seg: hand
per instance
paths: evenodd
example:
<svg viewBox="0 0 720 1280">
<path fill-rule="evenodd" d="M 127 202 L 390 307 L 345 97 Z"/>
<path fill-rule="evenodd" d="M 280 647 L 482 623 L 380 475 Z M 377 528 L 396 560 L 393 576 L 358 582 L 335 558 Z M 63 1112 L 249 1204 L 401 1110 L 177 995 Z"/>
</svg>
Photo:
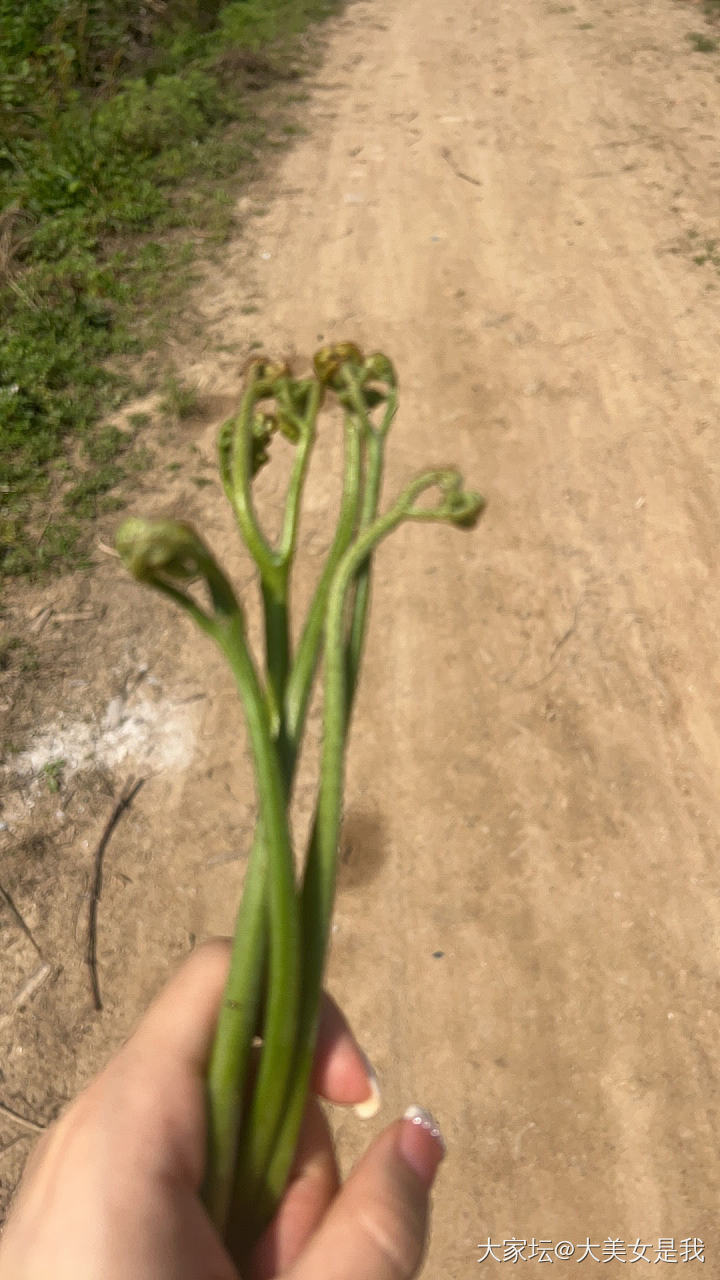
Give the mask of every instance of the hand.
<svg viewBox="0 0 720 1280">
<path fill-rule="evenodd" d="M 229 964 L 229 943 L 217 940 L 198 949 L 158 997 L 127 1044 L 41 1139 L 31 1156 L 0 1245 L 0 1280 L 228 1280 L 240 1279 L 200 1201 L 205 1145 L 203 1074 Z M 444 1148 L 429 1116 L 397 1120 L 376 1139 L 341 1189 L 329 1128 L 314 1095 L 309 1104 L 289 1186 L 276 1216 L 256 1248 L 246 1280 L 325 1280 L 408 1280 L 418 1272 L 425 1240 L 428 1194 Z M 357 1103 L 368 1097 L 371 1087 L 367 1064 L 337 1006 L 325 996 L 313 1078 L 313 1091 L 336 1103 Z"/>
</svg>

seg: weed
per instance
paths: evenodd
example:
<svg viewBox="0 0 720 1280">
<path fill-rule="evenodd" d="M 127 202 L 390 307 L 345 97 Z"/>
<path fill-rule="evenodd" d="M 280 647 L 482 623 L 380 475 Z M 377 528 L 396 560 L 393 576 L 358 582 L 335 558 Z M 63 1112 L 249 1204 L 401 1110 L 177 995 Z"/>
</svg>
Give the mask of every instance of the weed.
<svg viewBox="0 0 720 1280">
<path fill-rule="evenodd" d="M 191 417 L 198 413 L 200 404 L 197 386 L 186 382 L 174 375 L 170 375 L 165 381 L 163 388 L 163 397 L 159 405 L 160 410 L 167 416 L 177 420 L 183 420 Z"/>
<path fill-rule="evenodd" d="M 720 42 L 716 39 L 699 32 L 691 32 L 686 36 L 694 51 L 702 53 L 711 53 L 717 51 L 720 46 Z"/>
<path fill-rule="evenodd" d="M 58 758 L 54 760 L 49 761 L 43 766 L 42 771 L 48 790 L 55 795 L 59 792 L 63 781 L 63 772 L 67 762 L 62 758 Z"/>
<path fill-rule="evenodd" d="M 39 666 L 39 659 L 37 650 L 29 641 L 19 636 L 11 636 L 0 642 L 0 672 L 14 668 L 23 674 L 31 674 L 37 671 Z"/>
<path fill-rule="evenodd" d="M 79 480 L 64 496 L 64 506 L 78 517 L 87 519 L 96 515 L 102 510 L 107 510 L 107 504 L 100 506 L 98 499 L 118 484 L 124 475 L 122 468 L 112 463 L 105 463 L 82 474 Z"/>
<path fill-rule="evenodd" d="M 715 238 L 708 238 L 703 243 L 702 248 L 693 254 L 693 261 L 698 265 L 703 265 L 709 262 L 713 266 L 717 269 L 720 269 L 720 242 Z"/>
<path fill-rule="evenodd" d="M 141 446 L 133 449 L 124 461 L 124 470 L 127 475 L 135 474 L 139 474 L 150 469 L 153 465 L 155 460 L 155 455 L 153 451 L 146 446 Z"/>
<path fill-rule="evenodd" d="M 107 463 L 111 461 L 127 449 L 130 440 L 127 434 L 112 425 L 106 425 L 93 435 L 88 437 L 85 442 L 84 449 L 87 456 L 90 460 L 99 463 Z"/>
<path fill-rule="evenodd" d="M 689 228 L 681 238 L 669 247 L 668 251 L 674 254 L 688 255 L 691 261 L 698 266 L 709 265 L 720 273 L 720 238 L 706 236 L 697 228 Z"/>
</svg>

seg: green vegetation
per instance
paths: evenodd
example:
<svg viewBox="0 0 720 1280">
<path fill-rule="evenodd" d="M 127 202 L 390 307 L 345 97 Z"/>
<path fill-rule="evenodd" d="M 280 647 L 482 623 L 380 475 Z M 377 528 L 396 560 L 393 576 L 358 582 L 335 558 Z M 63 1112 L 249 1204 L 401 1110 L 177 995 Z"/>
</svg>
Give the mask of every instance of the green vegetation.
<svg viewBox="0 0 720 1280">
<path fill-rule="evenodd" d="M 57 794 L 61 788 L 63 777 L 63 773 L 66 763 L 65 759 L 59 758 L 48 762 L 43 767 L 42 772 L 48 789 L 52 794 Z"/>
<path fill-rule="evenodd" d="M 187 384 L 176 375 L 168 376 L 163 385 L 163 397 L 159 406 L 161 412 L 174 419 L 181 420 L 192 417 L 199 412 L 200 403 L 196 386 Z"/>
<path fill-rule="evenodd" d="M 708 236 L 696 228 L 689 228 L 686 233 L 669 248 L 669 253 L 687 255 L 698 267 L 709 265 L 720 273 L 720 240 L 716 237 Z"/>
<path fill-rule="evenodd" d="M 696 242 L 693 247 L 694 250 L 692 256 L 693 260 L 696 265 L 704 265 L 708 262 L 717 269 L 720 269 L 720 243 L 717 238 L 705 238 L 699 244 Z"/>
<path fill-rule="evenodd" d="M 134 576 L 176 602 L 221 650 L 233 673 L 244 708 L 254 761 L 259 816 L 236 928 L 230 972 L 207 1070 L 208 1155 L 203 1194 L 210 1214 L 240 1264 L 277 1207 L 289 1173 L 306 1104 L 332 913 L 341 821 L 345 750 L 366 635 L 372 562 L 379 543 L 406 521 L 444 522 L 462 529 L 474 528 L 485 504 L 479 494 L 465 490 L 459 472 L 445 467 L 417 474 L 387 509 L 379 514 L 386 444 L 398 403 L 397 377 L 391 361 L 381 352 L 366 357 L 350 342 L 318 351 L 311 377 L 294 378 L 288 366 L 259 359 L 251 366 L 238 413 L 222 427 L 218 443 L 221 479 L 242 540 L 257 568 L 264 618 L 264 652 L 258 664 L 248 644 L 244 612 L 231 583 L 200 534 L 187 523 L 171 520 L 127 519 L 117 534 L 117 550 Z M 345 466 L 336 530 L 302 629 L 290 625 L 291 584 L 303 492 L 317 433 L 317 415 L 325 397 L 342 408 Z M 324 676 L 322 757 L 315 814 L 300 884 L 296 879 L 289 810 L 313 686 L 321 662 Z M 269 462 L 278 433 L 295 449 L 280 537 L 270 542 L 256 512 L 252 489 L 257 472 Z M 255 1074 L 252 1070 L 253 1042 L 259 1027 L 263 1033 Z"/>
<path fill-rule="evenodd" d="M 39 660 L 36 648 L 29 641 L 19 636 L 10 636 L 0 641 L 0 672 L 13 669 L 22 674 L 31 674 L 38 670 Z"/>
<path fill-rule="evenodd" d="M 692 32 L 688 34 L 687 38 L 695 51 L 703 53 L 709 53 L 716 52 L 720 45 L 718 40 L 699 32 Z"/>
<path fill-rule="evenodd" d="M 153 4 L 123 0 L 0 0 L 0 469 L 0 573 L 30 573 L 80 556 L 85 539 L 83 520 L 108 506 L 111 494 L 125 474 L 134 439 L 106 433 L 101 424 L 135 390 L 129 362 L 158 340 L 167 324 L 169 293 L 187 285 L 198 229 L 221 241 L 232 223 L 233 195 L 226 180 L 250 173 L 269 131 L 257 109 L 261 91 L 300 74 L 294 36 L 311 21 L 339 8 L 340 0 L 161 0 Z M 178 418 L 192 411 L 179 387 L 165 389 Z"/>
</svg>

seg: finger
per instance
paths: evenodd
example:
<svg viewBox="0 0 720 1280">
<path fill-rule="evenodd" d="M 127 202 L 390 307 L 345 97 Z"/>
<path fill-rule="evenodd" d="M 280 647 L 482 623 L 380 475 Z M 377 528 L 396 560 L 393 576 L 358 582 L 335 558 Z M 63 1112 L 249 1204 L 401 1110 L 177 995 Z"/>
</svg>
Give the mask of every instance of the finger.
<svg viewBox="0 0 720 1280">
<path fill-rule="evenodd" d="M 205 1154 L 205 1097 L 203 1080 L 229 967 L 230 943 L 219 938 L 198 948 L 172 977 L 145 1014 L 130 1038 L 85 1093 L 85 1105 L 100 1107 L 105 1129 L 112 1133 L 116 1151 L 122 1151 L 126 1163 L 141 1166 L 149 1179 L 180 1181 L 197 1188 L 203 1177 Z M 73 1106 L 83 1103 L 82 1096 Z"/>
<path fill-rule="evenodd" d="M 131 1051 L 156 1066 L 152 1073 L 162 1079 L 159 1063 L 169 1061 L 195 1075 L 202 1075 L 206 1068 L 230 962 L 231 941 L 219 937 L 198 947 L 164 988 L 141 1020 L 129 1043 Z M 379 1105 L 379 1089 L 374 1071 L 356 1041 L 344 1016 L 330 996 L 323 992 L 312 1089 L 334 1103 L 360 1103 L 359 1114 L 375 1115 Z"/>
<path fill-rule="evenodd" d="M 416 1275 L 422 1259 L 426 1238 L 429 1191 L 444 1150 L 439 1130 L 428 1114 L 414 1107 L 375 1141 L 336 1197 L 323 1222 L 301 1256 L 287 1274 L 287 1280 L 315 1280 L 318 1275 L 332 1274 L 334 1280 L 407 1280 Z"/>
<path fill-rule="evenodd" d="M 106 1087 L 114 1083 L 124 1097 L 130 1090 L 138 1133 L 152 1121 L 153 1130 L 165 1135 L 157 1146 L 157 1156 L 167 1165 L 172 1162 L 194 1186 L 203 1177 L 203 1152 L 204 1096 L 201 1085 L 206 1069 L 229 968 L 231 941 L 218 938 L 197 948 L 157 997 L 122 1051 L 103 1075 Z M 355 1102 L 360 1113 L 374 1115 L 380 1102 L 376 1079 L 335 1002 L 323 995 L 313 1089 L 335 1102 Z"/>
<path fill-rule="evenodd" d="M 317 1101 L 311 1097 L 306 1112 L 290 1177 L 280 1208 L 253 1252 L 251 1270 L 252 1280 L 269 1280 L 288 1269 L 295 1261 L 325 1214 L 339 1187 L 339 1175 L 328 1123 Z"/>
<path fill-rule="evenodd" d="M 354 1036 L 346 1019 L 331 996 L 324 992 L 319 1021 L 317 1043 L 311 1086 L 314 1092 L 335 1103 L 354 1103 L 356 1112 L 362 1118 L 370 1118 L 376 1114 L 380 1105 L 380 1089 L 375 1072 Z"/>
<path fill-rule="evenodd" d="M 231 940 L 219 938 L 200 945 L 163 988 L 112 1065 L 111 1072 L 127 1083 L 128 1077 L 136 1081 L 136 1105 L 153 1111 L 161 1100 L 164 1114 L 169 1096 L 183 1102 L 186 1122 L 180 1126 L 191 1137 L 198 1122 L 197 1110 L 198 1094 L 191 1111 L 187 1092 L 197 1087 L 205 1073 L 230 964 Z M 336 1003 L 323 992 L 319 1022 L 317 1049 L 311 1089 L 336 1103 L 355 1103 L 360 1115 L 374 1115 L 380 1103 L 376 1077 Z"/>
<path fill-rule="evenodd" d="M 203 1074 L 207 1064 L 223 992 L 229 970 L 231 943 L 228 939 L 216 938 L 199 946 L 163 988 L 141 1020 L 126 1047 L 156 1064 L 169 1061 L 195 1075 Z M 163 1075 L 159 1069 L 152 1074 Z"/>
</svg>

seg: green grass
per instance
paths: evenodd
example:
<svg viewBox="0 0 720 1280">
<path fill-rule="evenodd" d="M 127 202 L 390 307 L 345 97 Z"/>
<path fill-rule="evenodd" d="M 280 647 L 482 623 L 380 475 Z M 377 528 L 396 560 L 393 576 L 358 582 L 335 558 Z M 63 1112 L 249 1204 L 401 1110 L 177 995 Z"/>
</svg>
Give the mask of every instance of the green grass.
<svg viewBox="0 0 720 1280">
<path fill-rule="evenodd" d="M 197 387 L 187 383 L 175 375 L 170 375 L 165 380 L 163 387 L 163 397 L 159 405 L 161 412 L 172 419 L 181 421 L 199 414 L 200 408 L 200 402 Z"/>
<path fill-rule="evenodd" d="M 0 672 L 12 670 L 25 675 L 34 673 L 39 668 L 39 660 L 36 648 L 23 637 L 12 635 L 0 641 Z"/>
<path fill-rule="evenodd" d="M 144 351 L 160 344 L 192 275 L 199 231 L 205 244 L 221 243 L 232 227 L 237 188 L 256 168 L 265 150 L 297 132 L 292 121 L 267 123 L 268 107 L 257 106 L 298 76 L 300 53 L 292 39 L 310 23 L 340 8 L 341 0 L 170 0 L 155 10 L 135 0 L 0 0 L 0 351 L 0 574 L 34 573 L 79 562 L 88 544 L 87 520 L 121 502 L 118 492 L 145 423 L 131 422 L 129 435 L 107 422 L 129 396 L 155 389 L 132 373 Z M 194 390 L 166 377 L 161 410 L 180 420 L 198 410 Z"/>
<path fill-rule="evenodd" d="M 720 242 L 714 238 L 708 238 L 703 241 L 700 246 L 695 245 L 695 251 L 692 256 L 696 265 L 703 265 L 709 263 L 717 269 L 720 269 Z"/>
<path fill-rule="evenodd" d="M 694 51 L 704 53 L 712 53 L 717 51 L 720 46 L 719 41 L 715 38 L 710 37 L 703 33 L 697 32 L 691 32 L 686 36 Z"/>
<path fill-rule="evenodd" d="M 47 762 L 42 768 L 42 772 L 49 792 L 56 794 L 60 791 L 63 780 L 63 772 L 67 762 L 62 758 L 58 758 Z"/>
<path fill-rule="evenodd" d="M 703 267 L 708 265 L 720 274 L 720 240 L 716 237 L 709 237 L 697 228 L 689 228 L 684 235 L 671 247 L 670 252 L 687 256 L 696 266 Z"/>
</svg>

